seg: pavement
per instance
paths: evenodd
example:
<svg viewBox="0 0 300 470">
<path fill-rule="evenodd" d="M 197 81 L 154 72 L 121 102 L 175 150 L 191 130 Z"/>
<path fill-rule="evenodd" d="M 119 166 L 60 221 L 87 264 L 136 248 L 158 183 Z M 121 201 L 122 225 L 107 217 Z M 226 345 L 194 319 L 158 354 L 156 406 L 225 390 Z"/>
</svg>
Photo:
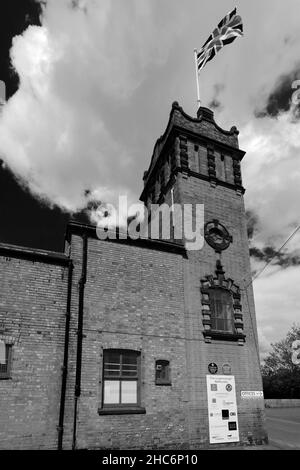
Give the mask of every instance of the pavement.
<svg viewBox="0 0 300 470">
<path fill-rule="evenodd" d="M 266 413 L 267 429 L 269 437 L 269 444 L 268 448 L 273 448 L 279 450 L 300 450 L 300 407 L 295 408 L 266 408 Z"/>
</svg>

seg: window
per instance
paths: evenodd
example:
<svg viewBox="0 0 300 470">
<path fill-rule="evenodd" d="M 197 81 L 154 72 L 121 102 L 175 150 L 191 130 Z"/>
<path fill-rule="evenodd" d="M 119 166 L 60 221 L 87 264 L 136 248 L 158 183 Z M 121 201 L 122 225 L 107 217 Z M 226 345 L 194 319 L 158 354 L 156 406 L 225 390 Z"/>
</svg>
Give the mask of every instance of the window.
<svg viewBox="0 0 300 470">
<path fill-rule="evenodd" d="M 121 350 L 111 349 L 104 351 L 103 360 L 103 385 L 102 408 L 101 412 L 104 414 L 106 409 L 126 411 L 130 412 L 146 412 L 140 406 L 140 352 L 129 350 Z M 137 410 L 138 406 L 141 409 Z"/>
<path fill-rule="evenodd" d="M 12 347 L 12 345 L 8 344 L 7 344 L 2 340 L 0 340 L 0 379 L 6 379 L 10 378 L 11 368 Z"/>
<path fill-rule="evenodd" d="M 155 384 L 158 385 L 171 385 L 170 376 L 170 366 L 169 361 L 165 360 L 157 360 L 155 363 Z"/>
<path fill-rule="evenodd" d="M 230 292 L 224 289 L 218 288 L 210 288 L 209 291 L 209 296 L 211 315 L 211 329 L 214 330 L 232 333 L 234 333 L 233 308 L 232 297 Z"/>
</svg>

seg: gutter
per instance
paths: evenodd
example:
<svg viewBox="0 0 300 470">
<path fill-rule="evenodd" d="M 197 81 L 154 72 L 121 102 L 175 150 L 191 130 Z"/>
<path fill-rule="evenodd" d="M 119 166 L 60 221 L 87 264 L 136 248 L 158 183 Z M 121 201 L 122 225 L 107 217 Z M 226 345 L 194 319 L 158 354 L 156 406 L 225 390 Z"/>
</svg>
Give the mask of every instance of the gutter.
<svg viewBox="0 0 300 470">
<path fill-rule="evenodd" d="M 65 331 L 64 350 L 64 354 L 62 370 L 62 374 L 61 397 L 60 402 L 59 423 L 57 428 L 58 430 L 58 444 L 57 449 L 62 451 L 64 424 L 65 400 L 68 369 L 69 338 L 70 327 L 71 311 L 71 300 L 72 284 L 73 264 L 71 260 L 69 260 L 68 273 L 68 284 L 67 297 L 66 316 Z"/>
<path fill-rule="evenodd" d="M 84 290 L 86 282 L 87 262 L 87 256 L 88 240 L 87 235 L 85 232 L 82 237 L 82 266 L 81 277 L 79 281 L 79 290 L 78 313 L 77 343 L 76 373 L 75 384 L 74 418 L 73 429 L 72 450 L 76 450 L 76 440 L 77 420 L 77 416 L 78 400 L 81 394 L 81 379 L 82 357 L 82 350 L 83 328 L 83 318 L 84 296 Z"/>
</svg>

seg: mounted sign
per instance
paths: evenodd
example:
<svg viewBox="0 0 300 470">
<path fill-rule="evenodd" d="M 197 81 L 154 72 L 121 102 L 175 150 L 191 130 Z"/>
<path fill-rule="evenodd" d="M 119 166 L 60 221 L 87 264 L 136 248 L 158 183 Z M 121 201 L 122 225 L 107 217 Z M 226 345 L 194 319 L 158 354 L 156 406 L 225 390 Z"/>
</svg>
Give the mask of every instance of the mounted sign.
<svg viewBox="0 0 300 470">
<path fill-rule="evenodd" d="M 235 386 L 235 379 L 233 375 L 206 375 L 207 383 L 208 410 L 209 420 L 209 438 L 211 444 L 218 443 L 235 442 L 239 442 L 239 436 L 237 410 Z"/>
<path fill-rule="evenodd" d="M 231 373 L 231 367 L 229 363 L 224 363 L 222 366 L 222 371 L 224 375 L 230 375 Z"/>
<path fill-rule="evenodd" d="M 210 363 L 208 366 L 208 370 L 210 373 L 211 374 L 216 374 L 218 372 L 218 368 L 217 364 L 214 363 Z"/>
<path fill-rule="evenodd" d="M 241 391 L 241 398 L 246 399 L 255 399 L 259 398 L 263 399 L 264 398 L 263 391 Z"/>
</svg>

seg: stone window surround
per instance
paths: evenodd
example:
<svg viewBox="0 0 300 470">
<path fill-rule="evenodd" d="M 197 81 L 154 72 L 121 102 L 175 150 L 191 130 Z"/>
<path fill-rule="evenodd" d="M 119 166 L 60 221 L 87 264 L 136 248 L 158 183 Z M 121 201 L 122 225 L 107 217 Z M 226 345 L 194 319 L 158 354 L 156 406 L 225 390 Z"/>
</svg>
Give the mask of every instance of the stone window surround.
<svg viewBox="0 0 300 470">
<path fill-rule="evenodd" d="M 217 260 L 216 267 L 216 276 L 208 275 L 203 279 L 201 281 L 201 288 L 202 318 L 203 328 L 204 326 L 203 334 L 206 342 L 211 342 L 212 339 L 217 340 L 237 341 L 239 344 L 243 345 L 245 341 L 245 335 L 243 332 L 243 320 L 240 287 L 230 278 L 225 278 L 223 269 L 220 260 Z M 225 289 L 231 293 L 233 302 L 233 316 L 235 332 L 233 333 L 222 331 L 212 330 L 211 313 L 209 294 L 210 289 L 219 288 Z"/>
</svg>

